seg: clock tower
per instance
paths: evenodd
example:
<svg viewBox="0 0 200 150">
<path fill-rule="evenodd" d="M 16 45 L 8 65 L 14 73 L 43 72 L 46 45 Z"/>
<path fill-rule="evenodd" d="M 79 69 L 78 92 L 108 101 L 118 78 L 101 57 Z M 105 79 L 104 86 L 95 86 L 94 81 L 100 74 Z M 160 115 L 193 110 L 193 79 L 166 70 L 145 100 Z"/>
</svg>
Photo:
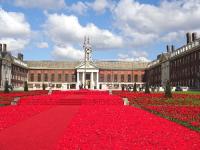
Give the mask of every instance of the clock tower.
<svg viewBox="0 0 200 150">
<path fill-rule="evenodd" d="M 86 40 L 86 36 L 84 39 L 84 42 L 83 47 L 85 54 L 85 62 L 89 62 L 92 61 L 91 55 L 92 51 L 92 47 L 89 40 L 89 36 Z"/>
</svg>

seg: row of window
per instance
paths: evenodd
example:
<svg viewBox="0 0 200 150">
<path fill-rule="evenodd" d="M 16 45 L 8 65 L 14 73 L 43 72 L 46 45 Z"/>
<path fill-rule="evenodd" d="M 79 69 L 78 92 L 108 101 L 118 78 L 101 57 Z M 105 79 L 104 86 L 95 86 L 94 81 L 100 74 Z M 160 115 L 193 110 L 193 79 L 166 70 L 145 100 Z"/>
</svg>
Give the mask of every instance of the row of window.
<svg viewBox="0 0 200 150">
<path fill-rule="evenodd" d="M 192 53 L 188 55 L 181 58 L 175 60 L 171 62 L 171 67 L 175 67 L 176 68 L 181 66 L 182 65 L 189 64 L 194 61 L 199 60 L 200 60 L 200 52 L 196 52 Z"/>
<path fill-rule="evenodd" d="M 12 79 L 16 80 L 25 81 L 27 80 L 27 77 L 22 76 L 18 75 L 12 75 Z"/>
<path fill-rule="evenodd" d="M 42 85 L 40 84 L 33 84 L 35 85 L 31 84 L 28 84 L 29 88 L 35 88 L 33 87 L 40 89 L 42 88 Z M 51 87 L 54 88 L 61 88 L 62 86 L 62 84 L 51 84 Z M 67 88 L 68 89 L 76 89 L 76 84 L 69 84 Z M 49 85 L 47 84 L 43 84 L 46 86 L 44 87 L 49 87 Z"/>
<path fill-rule="evenodd" d="M 188 80 L 172 81 L 172 85 L 175 86 L 185 86 L 194 87 L 198 87 L 199 85 L 199 81 L 198 81 L 193 78 Z"/>
<path fill-rule="evenodd" d="M 45 74 L 43 74 L 43 80 L 42 78 L 42 74 L 38 73 L 37 75 L 37 79 L 35 79 L 35 74 L 31 73 L 33 74 L 30 74 L 30 81 L 33 82 L 35 81 L 40 82 L 42 81 L 47 82 L 49 81 L 54 82 L 55 80 L 55 74 L 48 75 L 47 73 Z M 100 74 L 100 82 L 119 82 L 118 75 L 116 74 L 114 74 L 114 79 L 110 73 L 105 76 L 104 74 Z M 69 82 L 70 81 L 69 74 L 65 74 L 64 76 L 64 80 L 65 82 Z M 57 82 L 61 82 L 62 80 L 62 74 L 57 74 Z M 76 75 L 72 74 L 71 76 L 71 80 L 72 82 L 76 82 Z M 130 74 L 128 75 L 127 76 L 127 81 L 130 82 L 133 80 Z M 138 76 L 139 75 L 134 75 L 134 82 L 138 82 L 139 81 Z M 119 81 L 124 82 L 125 82 L 125 75 L 121 75 L 121 80 Z M 142 77 L 143 79 L 143 74 Z M 113 79 L 112 81 L 112 77 Z"/>
<path fill-rule="evenodd" d="M 120 81 L 117 74 L 113 74 L 115 75 L 112 77 L 112 75 L 111 74 L 103 75 L 105 74 L 100 74 L 100 82 L 125 82 L 125 75 L 121 75 L 120 77 Z M 132 81 L 132 78 L 130 74 L 128 75 L 127 76 L 127 81 L 130 82 Z M 134 75 L 134 82 L 138 82 L 138 75 Z M 113 80 L 111 79 L 113 78 Z"/>
<path fill-rule="evenodd" d="M 12 67 L 12 71 L 17 71 L 23 73 L 27 73 L 28 71 L 28 70 L 18 66 L 13 65 Z"/>
<path fill-rule="evenodd" d="M 200 73 L 200 65 L 196 64 L 198 65 L 193 66 L 189 66 L 186 68 L 182 68 L 184 69 L 179 68 L 176 70 L 171 70 L 172 74 L 171 73 L 171 78 L 176 79 L 187 77 L 192 76 L 198 76 L 198 77 L 200 76 L 199 71 Z"/>
<path fill-rule="evenodd" d="M 55 80 L 55 74 L 50 74 L 50 75 L 46 73 L 44 74 L 43 75 L 43 80 L 42 78 L 42 74 L 38 73 L 37 75 L 37 79 L 35 79 L 35 76 L 32 72 L 30 75 L 30 81 L 32 82 L 36 81 L 40 82 L 42 81 L 47 82 L 49 81 L 54 82 Z M 76 82 L 76 75 L 72 74 L 71 73 L 71 81 L 70 78 L 69 79 L 70 75 L 69 74 L 65 74 L 64 77 L 64 81 L 66 82 L 73 81 L 71 82 Z M 61 74 L 57 74 L 57 80 L 55 81 L 59 82 L 63 81 L 62 79 L 63 75 Z"/>
</svg>

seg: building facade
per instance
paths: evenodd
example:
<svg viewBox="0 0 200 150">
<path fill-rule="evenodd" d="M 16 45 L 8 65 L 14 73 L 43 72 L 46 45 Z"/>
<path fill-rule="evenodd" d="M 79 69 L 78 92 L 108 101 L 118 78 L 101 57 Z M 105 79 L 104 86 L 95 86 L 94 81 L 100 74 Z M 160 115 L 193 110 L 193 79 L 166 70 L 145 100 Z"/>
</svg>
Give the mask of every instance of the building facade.
<svg viewBox="0 0 200 150">
<path fill-rule="evenodd" d="M 146 75 L 146 81 L 152 86 L 165 86 L 166 82 L 166 81 L 170 81 L 173 87 L 174 86 L 185 86 L 189 87 L 193 89 L 199 89 L 200 87 L 200 38 L 197 38 L 197 34 L 195 33 L 187 33 L 186 35 L 187 43 L 181 47 L 177 49 L 175 49 L 173 45 L 171 48 L 167 45 L 167 52 L 162 54 L 157 57 L 157 59 L 149 63 L 146 70 L 145 69 Z"/>
<path fill-rule="evenodd" d="M 5 44 L 1 44 L 0 42 L 0 68 L 1 72 L 0 77 L 0 88 L 3 89 L 6 81 L 8 81 L 9 86 L 10 85 L 14 88 L 19 87 L 23 87 L 24 81 L 27 81 L 28 70 L 28 66 L 23 60 L 23 55 L 19 53 L 17 57 L 12 56 L 10 52 L 7 51 L 7 45 Z"/>
<path fill-rule="evenodd" d="M 83 48 L 85 53 L 84 61 L 27 61 L 29 69 L 28 78 L 29 88 L 36 89 L 41 89 L 44 83 L 47 88 L 60 89 L 78 89 L 82 88 L 91 89 L 110 89 L 108 88 L 116 89 L 120 89 L 124 86 L 132 86 L 135 82 L 138 86 L 138 87 L 143 85 L 144 71 L 148 63 L 135 61 L 136 62 L 116 61 L 92 61 L 92 48 L 89 42 L 89 39 L 85 40 Z"/>
<path fill-rule="evenodd" d="M 136 61 L 92 61 L 92 47 L 90 44 L 89 39 L 85 39 L 83 47 L 85 55 L 82 61 L 23 61 L 23 54 L 18 54 L 18 57 L 12 56 L 7 50 L 6 44 L 0 44 L 0 87 L 3 88 L 6 80 L 15 88 L 24 86 L 24 81 L 28 81 L 29 88 L 34 90 L 41 89 L 43 84 L 48 88 L 60 90 L 75 89 L 85 88 L 88 89 L 120 89 L 123 87 L 132 87 L 135 82 L 138 87 L 142 87 L 146 82 L 151 86 L 158 87 L 165 86 L 168 80 L 174 86 L 186 86 L 191 88 L 200 89 L 200 38 L 197 38 L 197 33 L 186 33 L 187 43 L 176 50 L 174 46 L 167 46 L 167 50 L 157 56 L 157 59 L 149 63 Z"/>
</svg>

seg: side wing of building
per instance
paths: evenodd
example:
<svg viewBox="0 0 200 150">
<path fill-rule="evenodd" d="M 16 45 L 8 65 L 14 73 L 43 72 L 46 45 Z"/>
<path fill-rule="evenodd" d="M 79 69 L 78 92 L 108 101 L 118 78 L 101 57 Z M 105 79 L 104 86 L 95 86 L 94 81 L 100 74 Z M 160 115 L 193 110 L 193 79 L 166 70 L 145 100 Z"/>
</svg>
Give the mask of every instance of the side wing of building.
<svg viewBox="0 0 200 150">
<path fill-rule="evenodd" d="M 184 86 L 188 87 L 192 89 L 199 89 L 200 87 L 200 38 L 197 38 L 197 34 L 195 33 L 187 33 L 186 35 L 187 41 L 186 45 L 184 45 L 176 50 L 173 45 L 171 48 L 167 45 L 167 52 L 163 52 L 162 54 L 158 55 L 157 59 L 149 63 L 147 68 L 145 71 L 145 76 L 148 83 L 152 86 L 165 86 L 166 81 L 170 81 L 172 86 Z"/>
</svg>

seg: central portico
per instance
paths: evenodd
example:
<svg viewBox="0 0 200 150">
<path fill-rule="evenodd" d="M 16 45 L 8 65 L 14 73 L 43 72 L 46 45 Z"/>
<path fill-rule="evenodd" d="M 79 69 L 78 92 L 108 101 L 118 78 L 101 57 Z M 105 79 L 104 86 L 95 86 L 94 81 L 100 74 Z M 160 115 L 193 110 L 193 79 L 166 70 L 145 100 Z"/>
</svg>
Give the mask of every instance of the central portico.
<svg viewBox="0 0 200 150">
<path fill-rule="evenodd" d="M 92 55 L 92 47 L 89 41 L 89 37 L 87 40 L 85 37 L 83 47 L 85 56 L 84 59 L 80 65 L 76 67 L 77 73 L 77 80 L 76 89 L 84 88 L 87 89 L 99 89 L 98 79 L 99 79 L 98 75 L 99 73 L 99 69 L 92 60 L 91 53 Z"/>
<path fill-rule="evenodd" d="M 79 89 L 81 87 L 88 89 L 97 89 L 99 88 L 98 79 L 99 69 L 93 64 L 95 63 L 90 62 L 86 62 L 85 64 L 84 62 L 76 68 L 77 70 L 77 83 L 76 88 Z"/>
</svg>

